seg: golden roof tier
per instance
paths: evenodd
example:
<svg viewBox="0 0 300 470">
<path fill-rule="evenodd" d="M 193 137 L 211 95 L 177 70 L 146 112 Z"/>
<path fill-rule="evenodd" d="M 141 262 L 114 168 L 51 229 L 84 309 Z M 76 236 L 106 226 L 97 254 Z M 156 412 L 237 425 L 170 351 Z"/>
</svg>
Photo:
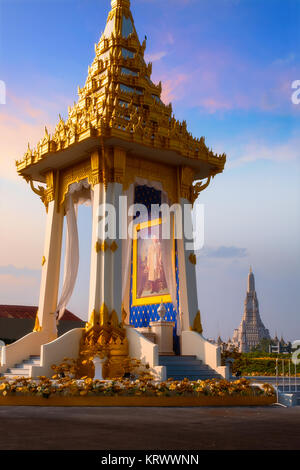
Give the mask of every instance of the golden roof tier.
<svg viewBox="0 0 300 470">
<path fill-rule="evenodd" d="M 188 132 L 186 122 L 179 122 L 174 117 L 171 104 L 165 105 L 161 99 L 162 85 L 153 83 L 151 79 L 152 63 L 145 64 L 146 38 L 141 45 L 138 37 L 131 12 L 129 0 L 112 0 L 105 30 L 95 48 L 96 57 L 89 69 L 85 85 L 78 89 L 79 101 L 68 109 L 68 117 L 65 121 L 61 116 L 53 134 L 45 128 L 45 134 L 34 149 L 28 148 L 22 160 L 16 162 L 18 173 L 26 179 L 45 183 L 48 170 L 61 170 L 77 163 L 88 157 L 95 148 L 119 147 L 126 151 L 127 155 L 178 167 L 189 167 L 192 171 L 194 180 L 208 178 L 223 171 L 227 155 L 216 155 L 206 146 L 204 137 L 197 139 Z"/>
</svg>

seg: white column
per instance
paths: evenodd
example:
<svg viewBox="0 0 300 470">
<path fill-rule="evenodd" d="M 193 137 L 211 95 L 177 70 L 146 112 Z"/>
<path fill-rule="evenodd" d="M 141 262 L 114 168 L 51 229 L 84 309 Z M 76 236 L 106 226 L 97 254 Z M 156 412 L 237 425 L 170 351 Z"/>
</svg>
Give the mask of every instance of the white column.
<svg viewBox="0 0 300 470">
<path fill-rule="evenodd" d="M 99 231 L 100 224 L 99 223 L 99 206 L 104 203 L 105 192 L 104 183 L 99 183 L 94 186 L 93 204 L 92 211 L 92 229 L 91 252 L 90 281 L 89 304 L 89 318 L 94 310 L 98 312 L 100 308 L 101 292 L 102 287 L 101 282 L 102 257 L 103 253 L 100 247 L 102 235 Z"/>
<path fill-rule="evenodd" d="M 180 312 L 183 314 L 182 319 L 183 324 L 181 329 L 184 331 L 189 330 L 193 325 L 195 317 L 199 309 L 198 302 L 196 272 L 196 265 L 191 262 L 190 255 L 194 253 L 192 250 L 186 250 L 186 243 L 192 243 L 185 235 L 183 226 L 183 239 L 177 241 L 178 251 L 179 278 L 180 294 L 179 292 L 180 305 Z M 181 198 L 180 202 L 182 209 L 182 213 L 186 216 L 182 218 L 185 226 L 189 225 L 192 234 L 192 212 L 189 210 L 184 212 L 184 204 L 191 204 L 185 199 Z"/>
<path fill-rule="evenodd" d="M 105 242 L 105 247 L 102 253 L 101 281 L 102 286 L 101 293 L 100 305 L 101 307 L 104 303 L 108 309 L 109 313 L 111 313 L 112 309 L 111 301 L 112 297 L 112 290 L 114 282 L 112 268 L 111 256 L 112 254 L 110 248 L 112 241 L 104 230 L 101 236 L 100 244 L 101 243 Z M 105 200 L 103 208 L 103 213 L 107 218 L 107 222 L 110 214 L 107 205 L 113 205 L 113 201 L 114 183 L 108 183 L 105 194 Z M 110 227 L 106 227 L 106 231 L 107 229 Z M 111 221 L 114 223 L 114 220 Z"/>
<path fill-rule="evenodd" d="M 112 183 L 112 194 L 113 204 L 115 208 L 116 212 L 116 240 L 109 240 L 110 248 L 111 278 L 111 284 L 109 305 L 111 306 L 111 310 L 115 310 L 118 315 L 119 321 L 120 323 L 122 320 L 122 279 L 123 275 L 122 268 L 122 241 L 120 238 L 120 225 L 123 221 L 120 219 L 119 208 L 119 198 L 122 194 L 123 189 L 122 184 L 118 183 Z M 127 218 L 126 221 L 127 224 Z"/>
<path fill-rule="evenodd" d="M 46 228 L 43 258 L 43 264 L 40 291 L 38 314 L 39 322 L 40 326 L 44 332 L 49 332 L 49 340 L 54 339 L 57 335 L 55 313 L 57 305 L 60 271 L 63 224 L 64 215 L 62 206 L 59 210 L 59 202 L 57 200 L 49 202 L 46 223 Z"/>
<path fill-rule="evenodd" d="M 91 269 L 90 278 L 89 317 L 94 310 L 98 313 L 104 303 L 110 314 L 114 309 L 116 312 L 121 323 L 122 307 L 122 244 L 119 238 L 119 197 L 122 193 L 122 185 L 118 183 L 108 183 L 107 188 L 103 185 L 105 184 L 101 183 L 94 186 L 92 233 Z M 109 237 L 105 230 L 104 224 L 99 224 L 99 217 L 103 217 L 107 216 L 108 204 L 115 208 L 116 237 Z"/>
</svg>

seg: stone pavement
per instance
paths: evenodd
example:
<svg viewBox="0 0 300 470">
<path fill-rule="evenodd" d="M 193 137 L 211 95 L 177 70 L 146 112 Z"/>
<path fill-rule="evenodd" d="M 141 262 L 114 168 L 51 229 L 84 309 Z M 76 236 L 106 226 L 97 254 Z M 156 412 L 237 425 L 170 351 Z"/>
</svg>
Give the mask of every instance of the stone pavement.
<svg viewBox="0 0 300 470">
<path fill-rule="evenodd" d="M 119 450 L 177 450 L 244 449 L 300 449 L 300 407 L 286 409 L 272 406 L 271 407 L 217 408 L 206 407 L 196 408 L 102 408 L 0 407 L 0 449 L 39 450 Z"/>
</svg>

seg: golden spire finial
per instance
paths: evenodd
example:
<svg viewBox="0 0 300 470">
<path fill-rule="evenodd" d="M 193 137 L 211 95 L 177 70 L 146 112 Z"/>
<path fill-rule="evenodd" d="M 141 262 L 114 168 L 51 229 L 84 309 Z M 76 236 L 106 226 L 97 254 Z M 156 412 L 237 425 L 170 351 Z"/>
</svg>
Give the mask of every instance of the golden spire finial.
<svg viewBox="0 0 300 470">
<path fill-rule="evenodd" d="M 111 8 L 113 9 L 119 7 L 123 7 L 130 8 L 130 0 L 111 0 Z"/>
</svg>

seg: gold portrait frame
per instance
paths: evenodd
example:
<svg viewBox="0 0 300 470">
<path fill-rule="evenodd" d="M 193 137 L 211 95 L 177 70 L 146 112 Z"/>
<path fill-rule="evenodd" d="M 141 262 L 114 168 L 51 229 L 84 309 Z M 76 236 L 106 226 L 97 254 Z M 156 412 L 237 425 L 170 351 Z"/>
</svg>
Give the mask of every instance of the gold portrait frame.
<svg viewBox="0 0 300 470">
<path fill-rule="evenodd" d="M 137 265 L 138 243 L 138 232 L 143 229 L 160 225 L 162 224 L 162 218 L 151 220 L 134 225 L 133 244 L 133 258 L 132 281 L 132 307 L 138 306 L 160 304 L 161 302 L 166 303 L 170 303 L 172 302 L 170 294 L 158 295 L 149 297 L 137 298 Z"/>
</svg>

